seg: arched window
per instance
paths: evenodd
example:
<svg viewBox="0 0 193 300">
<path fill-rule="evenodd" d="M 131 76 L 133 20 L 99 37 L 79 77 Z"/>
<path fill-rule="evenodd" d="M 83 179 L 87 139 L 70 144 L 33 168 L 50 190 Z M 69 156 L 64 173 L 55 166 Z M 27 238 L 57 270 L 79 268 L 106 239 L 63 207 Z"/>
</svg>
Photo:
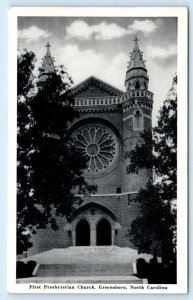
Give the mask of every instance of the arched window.
<svg viewBox="0 0 193 300">
<path fill-rule="evenodd" d="M 135 85 L 135 89 L 139 89 L 140 87 L 139 81 L 137 81 Z"/>
<path fill-rule="evenodd" d="M 142 113 L 139 109 L 134 112 L 134 116 L 133 129 L 136 130 L 142 130 L 143 128 L 143 117 Z"/>
</svg>

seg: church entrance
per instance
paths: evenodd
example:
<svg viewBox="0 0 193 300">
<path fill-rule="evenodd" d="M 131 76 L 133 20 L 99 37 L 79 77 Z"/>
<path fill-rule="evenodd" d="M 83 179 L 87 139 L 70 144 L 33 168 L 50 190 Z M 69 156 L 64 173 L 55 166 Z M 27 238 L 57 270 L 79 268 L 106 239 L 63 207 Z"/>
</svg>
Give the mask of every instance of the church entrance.
<svg viewBox="0 0 193 300">
<path fill-rule="evenodd" d="M 90 246 L 90 227 L 87 221 L 85 220 L 80 220 L 77 225 L 76 228 L 76 246 Z"/>
<path fill-rule="evenodd" d="M 98 222 L 97 227 L 97 244 L 98 246 L 107 245 L 111 245 L 111 226 L 109 222 L 106 219 L 102 219 L 102 220 Z"/>
</svg>

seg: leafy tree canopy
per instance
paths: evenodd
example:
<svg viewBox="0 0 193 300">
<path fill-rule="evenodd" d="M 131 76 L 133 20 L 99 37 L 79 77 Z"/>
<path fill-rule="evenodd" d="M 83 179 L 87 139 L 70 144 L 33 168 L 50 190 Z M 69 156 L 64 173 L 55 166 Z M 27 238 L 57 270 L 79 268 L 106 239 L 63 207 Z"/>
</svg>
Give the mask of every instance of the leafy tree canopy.
<svg viewBox="0 0 193 300">
<path fill-rule="evenodd" d="M 78 115 L 73 106 L 74 101 L 69 92 L 72 83 L 72 79 L 68 75 L 63 66 L 59 66 L 52 74 L 47 74 L 43 80 L 34 80 L 33 72 L 35 64 L 35 55 L 31 52 L 26 51 L 18 56 L 18 149 L 17 190 L 18 194 L 17 199 L 17 249 L 19 254 L 26 250 L 32 245 L 30 241 L 31 233 L 35 233 L 37 228 L 44 228 L 50 222 L 52 229 L 58 229 L 55 216 L 69 216 L 73 208 L 73 204 L 76 199 L 73 192 L 76 188 L 77 193 L 84 193 L 93 189 L 93 187 L 87 185 L 82 174 L 86 166 L 86 160 L 80 151 L 74 147 L 69 132 L 69 127 Z"/>
<path fill-rule="evenodd" d="M 165 262 L 172 257 L 175 244 L 176 226 L 176 216 L 177 178 L 177 95 L 176 91 L 177 81 L 177 76 L 175 75 L 173 80 L 173 84 L 161 109 L 157 124 L 152 131 L 145 131 L 141 133 L 141 138 L 135 149 L 126 154 L 130 161 L 130 163 L 127 168 L 127 173 L 138 173 L 140 169 L 147 168 L 152 170 L 152 177 L 154 178 L 149 180 L 145 189 L 140 190 L 136 200 L 141 214 L 132 223 L 129 231 L 133 242 L 138 248 L 140 252 L 155 252 L 160 254 Z"/>
</svg>

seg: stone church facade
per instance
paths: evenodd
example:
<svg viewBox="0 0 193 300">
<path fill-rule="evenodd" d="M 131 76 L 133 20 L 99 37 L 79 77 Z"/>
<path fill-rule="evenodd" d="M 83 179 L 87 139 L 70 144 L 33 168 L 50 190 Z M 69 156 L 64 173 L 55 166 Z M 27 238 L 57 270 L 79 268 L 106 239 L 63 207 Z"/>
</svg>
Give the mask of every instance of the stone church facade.
<svg viewBox="0 0 193 300">
<path fill-rule="evenodd" d="M 132 222 L 138 214 L 138 210 L 135 202 L 135 198 L 140 188 L 145 187 L 147 181 L 151 176 L 151 171 L 145 169 L 137 174 L 127 174 L 126 168 L 129 164 L 129 160 L 125 158 L 125 153 L 134 148 L 139 139 L 140 132 L 146 129 L 151 129 L 152 123 L 151 118 L 153 102 L 153 95 L 148 89 L 149 78 L 143 57 L 139 47 L 137 38 L 135 38 L 134 45 L 126 73 L 125 83 L 126 91 L 122 91 L 92 76 L 72 88 L 71 92 L 75 100 L 74 108 L 79 111 L 80 115 L 69 128 L 76 145 L 88 159 L 87 168 L 84 174 L 86 181 L 97 186 L 97 192 L 88 196 L 81 195 L 83 201 L 79 204 L 77 199 L 76 208 L 77 208 L 68 221 L 64 218 L 58 218 L 59 230 L 54 232 L 51 228 L 39 230 L 37 234 L 33 236 L 33 241 L 34 246 L 29 250 L 29 254 L 33 254 L 48 250 L 55 248 L 63 248 L 71 246 L 89 246 L 116 245 L 122 247 L 134 247 L 130 241 L 128 231 Z M 44 71 L 39 75 L 41 81 L 47 73 L 53 72 L 54 68 L 48 43 L 47 51 L 43 61 L 43 67 Z"/>
</svg>

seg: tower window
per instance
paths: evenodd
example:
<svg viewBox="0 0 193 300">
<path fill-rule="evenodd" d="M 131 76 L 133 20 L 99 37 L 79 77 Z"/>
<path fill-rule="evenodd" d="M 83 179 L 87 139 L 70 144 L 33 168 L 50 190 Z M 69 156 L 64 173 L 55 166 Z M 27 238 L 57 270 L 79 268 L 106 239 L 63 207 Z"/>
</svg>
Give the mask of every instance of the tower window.
<svg viewBox="0 0 193 300">
<path fill-rule="evenodd" d="M 138 81 L 137 80 L 135 87 L 137 89 L 141 88 L 140 87 L 140 85 Z"/>
<path fill-rule="evenodd" d="M 137 110 L 134 115 L 134 119 L 133 128 L 135 130 L 139 130 L 143 129 L 143 118 L 142 113 L 138 110 Z"/>
<path fill-rule="evenodd" d="M 91 215 L 95 215 L 95 209 L 91 209 Z"/>
<path fill-rule="evenodd" d="M 117 187 L 116 192 L 118 194 L 122 193 L 121 192 L 121 187 Z"/>
</svg>

